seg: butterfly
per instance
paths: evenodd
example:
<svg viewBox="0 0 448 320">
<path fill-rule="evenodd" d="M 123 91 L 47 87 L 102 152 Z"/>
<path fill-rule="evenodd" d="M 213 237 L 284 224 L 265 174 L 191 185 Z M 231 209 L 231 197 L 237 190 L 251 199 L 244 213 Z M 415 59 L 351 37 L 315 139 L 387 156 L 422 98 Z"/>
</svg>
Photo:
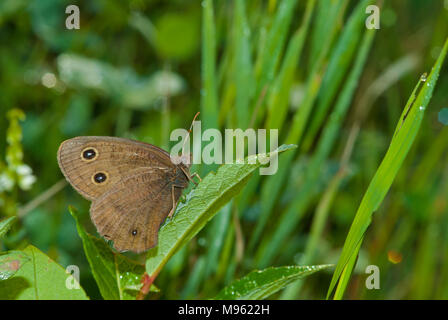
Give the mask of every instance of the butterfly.
<svg viewBox="0 0 448 320">
<path fill-rule="evenodd" d="M 119 251 L 132 251 L 138 253 L 143 252 L 157 245 L 159 228 L 165 219 L 172 216 L 184 189 L 188 186 L 190 181 L 197 183 L 192 179 L 194 175 L 201 179 L 196 173 L 190 174 L 190 161 L 186 161 L 183 154 L 181 161 L 173 161 L 168 152 L 154 145 L 123 138 L 102 136 L 80 136 L 62 142 L 57 153 L 57 158 L 60 169 L 70 184 L 85 198 L 92 201 L 90 209 L 90 217 L 100 235 L 107 240 L 112 240 L 114 248 Z"/>
</svg>

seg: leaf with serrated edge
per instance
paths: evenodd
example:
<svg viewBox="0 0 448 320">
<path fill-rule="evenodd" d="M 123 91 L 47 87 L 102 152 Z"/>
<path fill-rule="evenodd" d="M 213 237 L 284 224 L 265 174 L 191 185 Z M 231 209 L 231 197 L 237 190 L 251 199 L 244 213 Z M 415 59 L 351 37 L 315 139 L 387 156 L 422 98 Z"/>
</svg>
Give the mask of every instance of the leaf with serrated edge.
<svg viewBox="0 0 448 320">
<path fill-rule="evenodd" d="M 264 299 L 284 288 L 297 280 L 312 274 L 323 269 L 330 267 L 332 265 L 318 265 L 316 266 L 295 266 L 273 267 L 258 271 L 259 270 L 253 271 L 241 279 L 235 281 L 224 289 L 214 298 L 220 300 L 234 300 L 238 299 L 253 300 Z"/>
<path fill-rule="evenodd" d="M 120 254 L 113 251 L 105 241 L 99 238 L 93 236 L 87 233 L 79 222 L 77 212 L 73 207 L 69 207 L 69 210 L 76 222 L 78 233 L 82 240 L 85 253 L 95 279 L 99 288 L 100 292 L 104 299 L 111 300 L 120 300 L 135 299 L 141 286 L 141 278 L 144 271 L 144 266 L 135 262 Z"/>
<path fill-rule="evenodd" d="M 229 201 L 237 194 L 247 182 L 251 175 L 261 164 L 258 160 L 265 157 L 270 157 L 279 156 L 277 154 L 296 147 L 295 145 L 282 145 L 277 150 L 267 154 L 262 154 L 249 156 L 244 163 L 223 164 L 216 173 L 211 172 L 203 179 L 201 183 L 187 195 L 187 201 L 179 205 L 173 220 L 163 225 L 159 232 L 159 244 L 148 252 L 146 264 L 146 272 L 153 278 L 157 275 L 172 255 L 197 234 L 213 216 L 217 213 L 219 209 Z M 255 160 L 253 165 L 249 159 Z"/>
</svg>

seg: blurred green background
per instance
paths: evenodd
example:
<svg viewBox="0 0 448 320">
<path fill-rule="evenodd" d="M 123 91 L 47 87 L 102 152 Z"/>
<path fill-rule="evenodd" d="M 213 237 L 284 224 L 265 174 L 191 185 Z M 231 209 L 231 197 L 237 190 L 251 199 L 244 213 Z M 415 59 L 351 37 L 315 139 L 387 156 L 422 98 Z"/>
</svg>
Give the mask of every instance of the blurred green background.
<svg viewBox="0 0 448 320">
<path fill-rule="evenodd" d="M 91 298 L 101 298 L 90 272 L 74 222 L 67 209 L 70 203 L 83 214 L 83 223 L 91 233 L 96 233 L 88 215 L 89 203 L 63 182 L 55 156 L 62 140 L 81 135 L 102 135 L 126 137 L 154 144 L 168 150 L 170 146 L 169 135 L 174 128 L 188 128 L 197 110 L 205 127 L 232 128 L 279 128 L 280 143 L 294 143 L 300 146 L 289 163 L 285 164 L 287 175 L 276 192 L 269 193 L 268 177 L 254 176 L 240 196 L 222 210 L 191 243 L 172 258 L 154 283 L 162 290 L 153 297 L 167 299 L 211 297 L 233 280 L 257 268 L 283 265 L 336 263 L 349 228 L 364 193 L 386 151 L 403 108 L 421 74 L 429 72 L 448 34 L 448 1 L 393 0 L 385 2 L 381 10 L 381 29 L 377 31 L 354 92 L 346 102 L 348 109 L 337 118 L 339 126 L 325 153 L 319 147 L 341 92 L 347 87 L 351 69 L 360 49 L 366 14 L 356 9 L 359 1 L 317 1 L 307 29 L 303 29 L 305 12 L 312 1 L 213 0 L 213 15 L 207 19 L 204 1 L 106 0 L 84 1 L 40 0 L 1 0 L 0 5 L 0 216 L 19 215 L 20 221 L 1 245 L 1 251 L 22 247 L 30 242 L 64 266 L 75 264 L 81 268 L 81 284 Z M 366 235 L 346 297 L 352 299 L 448 298 L 448 186 L 447 145 L 448 71 L 444 67 L 416 141 Z M 330 270 L 309 277 L 300 287 L 278 294 L 272 298 L 322 299 L 325 295 L 331 276 Z M 365 267 L 374 264 L 381 269 L 381 290 L 365 289 Z M 81 29 L 67 31 L 65 9 L 68 4 L 78 4 L 81 14 Z M 294 118 L 307 103 L 311 107 L 301 137 L 291 140 Z M 313 233 L 312 225 L 319 209 L 327 205 L 327 214 L 321 232 Z M 304 177 L 310 163 L 319 164 L 317 176 Z M 8 162 L 23 165 L 8 181 Z M 305 30 L 303 49 L 298 51 L 297 30 Z M 362 20 L 350 30 L 349 19 L 357 13 Z M 304 255 L 312 234 L 318 235 L 312 248 Z M 203 174 L 216 167 L 196 168 Z M 305 189 L 306 200 L 296 200 Z M 339 50 L 349 47 L 353 49 L 342 54 Z M 317 78 L 316 87 L 309 86 Z"/>
</svg>

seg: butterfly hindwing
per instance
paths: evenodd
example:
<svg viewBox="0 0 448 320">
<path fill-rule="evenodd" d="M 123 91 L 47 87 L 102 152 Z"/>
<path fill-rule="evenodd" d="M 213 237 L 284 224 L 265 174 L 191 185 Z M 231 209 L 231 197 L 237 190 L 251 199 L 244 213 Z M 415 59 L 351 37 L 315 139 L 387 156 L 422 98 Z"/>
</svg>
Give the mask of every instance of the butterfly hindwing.
<svg viewBox="0 0 448 320">
<path fill-rule="evenodd" d="M 183 185 L 176 186 L 176 170 L 154 169 L 149 171 L 140 169 L 135 174 L 121 181 L 99 198 L 93 201 L 90 211 L 91 217 L 99 233 L 109 240 L 113 240 L 114 248 L 120 251 L 127 251 L 142 252 L 157 245 L 159 227 L 177 202 L 181 194 Z M 187 183 L 186 177 L 183 183 Z"/>
</svg>

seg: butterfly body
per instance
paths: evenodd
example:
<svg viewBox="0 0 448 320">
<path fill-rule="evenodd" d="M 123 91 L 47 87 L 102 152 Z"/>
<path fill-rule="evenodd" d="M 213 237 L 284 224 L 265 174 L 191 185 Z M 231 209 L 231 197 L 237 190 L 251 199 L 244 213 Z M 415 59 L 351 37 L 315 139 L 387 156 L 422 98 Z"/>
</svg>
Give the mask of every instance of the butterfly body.
<svg viewBox="0 0 448 320">
<path fill-rule="evenodd" d="M 58 163 L 64 175 L 71 185 L 85 198 L 92 201 L 90 216 L 98 231 L 104 238 L 113 241 L 114 248 L 120 251 L 143 252 L 155 246 L 157 242 L 159 228 L 168 215 L 172 214 L 184 188 L 188 186 L 190 178 L 189 166 L 182 162 L 178 164 L 173 163 L 168 152 L 153 145 L 123 138 L 92 136 L 85 136 L 70 139 L 63 142 L 58 151 Z"/>
</svg>

